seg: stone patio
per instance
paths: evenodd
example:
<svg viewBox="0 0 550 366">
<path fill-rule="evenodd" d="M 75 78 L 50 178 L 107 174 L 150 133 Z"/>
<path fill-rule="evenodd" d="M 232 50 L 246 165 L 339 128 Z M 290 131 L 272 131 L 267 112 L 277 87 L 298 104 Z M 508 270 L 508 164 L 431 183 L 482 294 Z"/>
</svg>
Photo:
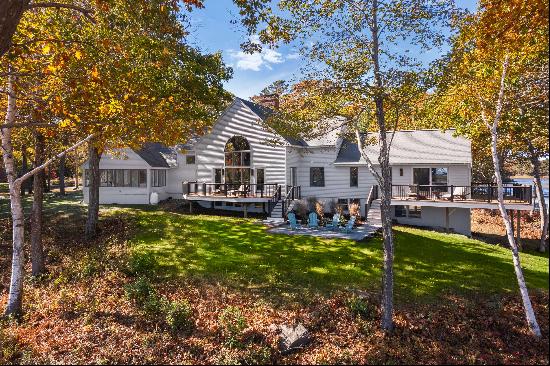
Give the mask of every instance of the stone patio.
<svg viewBox="0 0 550 366">
<path fill-rule="evenodd" d="M 313 229 L 303 226 L 299 229 L 291 230 L 289 224 L 285 223 L 271 228 L 267 230 L 267 233 L 293 235 L 306 235 L 319 237 L 329 239 L 335 239 L 335 238 L 359 241 L 371 236 L 379 230 L 380 226 L 375 225 L 363 224 L 355 228 L 349 234 L 341 231 L 333 231 L 323 228 Z"/>
</svg>

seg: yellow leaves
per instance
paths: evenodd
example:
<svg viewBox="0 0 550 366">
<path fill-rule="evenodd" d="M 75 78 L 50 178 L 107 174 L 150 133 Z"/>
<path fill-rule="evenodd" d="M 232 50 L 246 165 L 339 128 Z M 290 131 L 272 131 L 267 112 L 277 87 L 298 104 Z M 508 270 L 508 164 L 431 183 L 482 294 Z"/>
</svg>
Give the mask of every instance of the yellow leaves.
<svg viewBox="0 0 550 366">
<path fill-rule="evenodd" d="M 61 122 L 59 125 L 61 128 L 65 128 L 72 127 L 75 125 L 70 119 L 67 118 L 62 121 Z"/>
<path fill-rule="evenodd" d="M 80 60 L 82 57 L 82 52 L 78 50 L 76 51 L 75 51 L 74 55 L 76 59 Z"/>
<path fill-rule="evenodd" d="M 42 49 L 42 53 L 45 55 L 49 54 L 51 49 L 51 46 L 48 44 L 46 44 Z"/>
<path fill-rule="evenodd" d="M 167 99 L 171 102 L 174 102 L 174 98 L 175 97 L 171 96 Z"/>
</svg>

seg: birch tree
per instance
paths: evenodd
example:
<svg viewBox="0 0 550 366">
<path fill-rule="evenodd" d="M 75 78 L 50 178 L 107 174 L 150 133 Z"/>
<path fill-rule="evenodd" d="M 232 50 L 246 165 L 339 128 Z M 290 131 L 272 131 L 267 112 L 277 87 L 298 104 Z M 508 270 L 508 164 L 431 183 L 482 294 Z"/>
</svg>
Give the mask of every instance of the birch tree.
<svg viewBox="0 0 550 366">
<path fill-rule="evenodd" d="M 339 100 L 346 110 L 341 112 L 345 115 L 359 146 L 363 145 L 364 121 L 371 121 L 376 127 L 377 134 L 376 143 L 380 152 L 376 163 L 361 151 L 369 169 L 376 178 L 380 191 L 384 244 L 381 327 L 386 331 L 393 330 L 393 269 L 394 247 L 391 218 L 391 174 L 389 160 L 392 124 L 388 122 L 388 107 L 390 90 L 397 90 L 405 84 L 411 75 L 421 73 L 424 68 L 405 48 L 429 49 L 441 45 L 445 39 L 441 28 L 449 27 L 454 16 L 458 14 L 452 5 L 444 2 L 416 0 L 406 1 L 353 0 L 315 1 L 281 0 L 278 5 L 283 15 L 266 15 L 268 25 L 259 32 L 262 42 L 269 43 L 297 41 L 300 45 L 301 53 L 311 61 L 307 69 L 304 79 L 320 81 L 328 85 L 322 92 L 326 101 L 332 99 Z M 314 113 L 322 121 L 327 119 L 319 113 Z M 321 109 L 333 112 L 340 108 Z"/>
<path fill-rule="evenodd" d="M 502 217 L 511 251 L 513 264 L 529 328 L 535 336 L 540 337 L 541 334 L 528 293 L 510 218 L 503 200 L 504 193 L 500 157 L 498 148 L 501 138 L 506 137 L 513 144 L 524 143 L 523 139 L 513 138 L 514 122 L 517 112 L 514 99 L 514 88 L 518 79 L 532 68 L 534 59 L 540 59 L 542 53 L 547 59 L 548 15 L 548 4 L 546 0 L 528 2 L 516 1 L 504 2 L 487 0 L 480 2 L 480 7 L 477 13 L 465 19 L 459 35 L 455 41 L 445 76 L 445 81 L 438 92 L 443 113 L 448 112 L 453 125 L 458 127 L 457 131 L 468 136 L 473 130 L 486 129 L 490 134 L 491 153 L 497 190 L 498 207 Z"/>
</svg>

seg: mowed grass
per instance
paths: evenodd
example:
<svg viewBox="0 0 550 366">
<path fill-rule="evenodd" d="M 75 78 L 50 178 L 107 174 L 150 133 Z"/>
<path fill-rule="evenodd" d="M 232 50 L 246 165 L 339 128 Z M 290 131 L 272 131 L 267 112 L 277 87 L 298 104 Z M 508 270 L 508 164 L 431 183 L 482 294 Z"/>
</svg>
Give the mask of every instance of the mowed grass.
<svg viewBox="0 0 550 366">
<path fill-rule="evenodd" d="M 383 251 L 381 237 L 364 242 L 337 239 L 329 240 L 306 236 L 291 236 L 266 233 L 264 227 L 253 220 L 201 215 L 186 215 L 156 211 L 134 211 L 138 228 L 132 242 L 134 252 L 138 255 L 152 256 L 158 265 L 161 276 L 214 281 L 226 285 L 259 290 L 267 294 L 298 297 L 341 289 L 352 289 L 375 291 L 380 289 Z M 451 235 L 407 227 L 396 227 L 395 274 L 395 289 L 397 298 L 424 301 L 431 301 L 446 293 L 469 294 L 510 292 L 517 289 L 510 251 L 459 235 Z M 529 288 L 548 289 L 548 256 L 522 252 L 521 259 Z"/>
</svg>

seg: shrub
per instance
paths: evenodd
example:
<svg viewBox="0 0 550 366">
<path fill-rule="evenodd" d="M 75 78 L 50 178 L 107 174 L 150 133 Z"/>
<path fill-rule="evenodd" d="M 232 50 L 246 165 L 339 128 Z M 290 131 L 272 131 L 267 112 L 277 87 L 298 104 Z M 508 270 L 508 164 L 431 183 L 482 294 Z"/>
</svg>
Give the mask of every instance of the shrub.
<svg viewBox="0 0 550 366">
<path fill-rule="evenodd" d="M 324 216 L 324 211 L 325 211 L 324 207 L 324 203 L 320 201 L 317 201 L 315 205 L 315 211 L 319 217 L 319 219 L 322 219 Z"/>
<path fill-rule="evenodd" d="M 128 299 L 134 301 L 137 305 L 143 306 L 150 302 L 152 298 L 156 298 L 156 292 L 148 280 L 144 277 L 140 277 L 134 282 L 125 285 L 124 287 L 125 295 Z M 149 304 L 150 307 L 155 304 Z"/>
<path fill-rule="evenodd" d="M 311 197 L 307 197 L 306 201 L 307 205 L 307 208 L 308 212 L 306 213 L 315 212 L 316 208 L 316 205 L 318 201 L 316 197 L 314 196 L 309 196 Z"/>
<path fill-rule="evenodd" d="M 190 333 L 193 329 L 195 324 L 194 323 L 192 311 L 191 307 L 188 301 L 184 300 L 185 301 L 177 301 L 168 303 L 165 310 L 166 314 L 166 321 L 172 332 L 175 333 L 179 332 Z"/>
<path fill-rule="evenodd" d="M 376 308 L 373 304 L 369 303 L 367 299 L 360 297 L 354 296 L 348 300 L 347 305 L 349 310 L 353 316 L 358 317 L 364 319 L 372 319 L 376 317 Z"/>
<path fill-rule="evenodd" d="M 223 336 L 225 337 L 226 341 L 230 347 L 239 345 L 239 338 L 241 337 L 242 333 L 247 326 L 246 321 L 238 307 L 230 306 L 225 308 L 219 317 L 219 324 L 222 330 Z"/>
<path fill-rule="evenodd" d="M 332 215 L 333 215 L 338 212 L 338 208 L 337 201 L 333 199 L 331 199 L 330 201 L 329 199 L 327 206 L 328 212 Z"/>
<path fill-rule="evenodd" d="M 147 253 L 133 252 L 130 258 L 128 266 L 128 270 L 130 274 L 135 276 L 140 275 L 146 275 L 151 272 L 156 268 L 157 264 L 156 260 L 151 253 Z"/>
<path fill-rule="evenodd" d="M 358 218 L 360 217 L 360 205 L 356 203 L 352 203 L 349 207 L 349 210 L 350 216 L 354 216 Z"/>
<path fill-rule="evenodd" d="M 302 219 L 308 218 L 307 217 L 308 211 L 308 207 L 307 203 L 303 200 L 299 200 L 294 202 L 293 210 L 296 214 L 296 215 Z"/>
</svg>

